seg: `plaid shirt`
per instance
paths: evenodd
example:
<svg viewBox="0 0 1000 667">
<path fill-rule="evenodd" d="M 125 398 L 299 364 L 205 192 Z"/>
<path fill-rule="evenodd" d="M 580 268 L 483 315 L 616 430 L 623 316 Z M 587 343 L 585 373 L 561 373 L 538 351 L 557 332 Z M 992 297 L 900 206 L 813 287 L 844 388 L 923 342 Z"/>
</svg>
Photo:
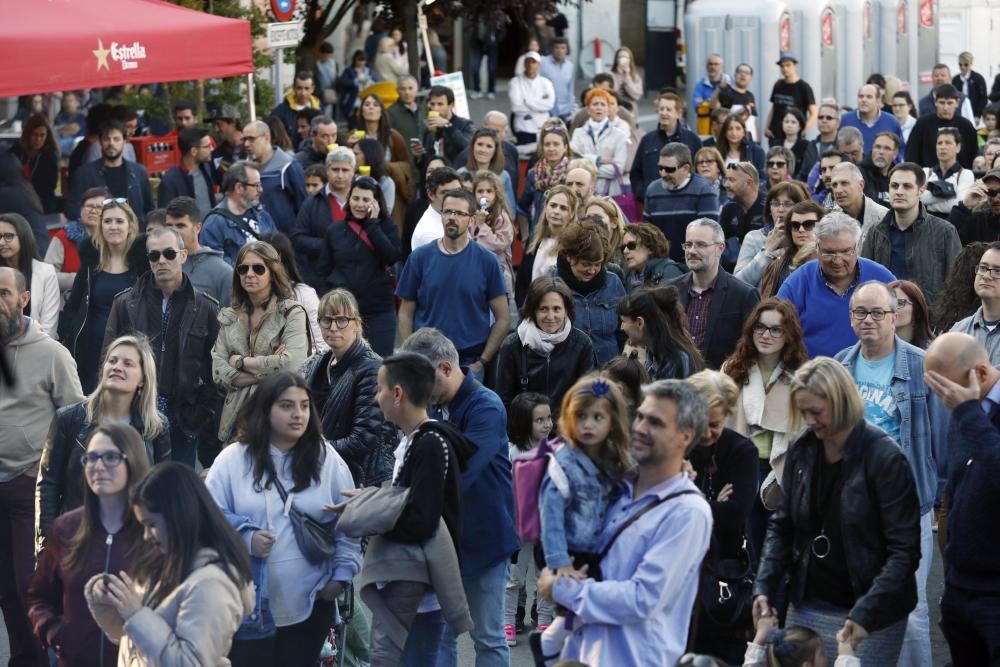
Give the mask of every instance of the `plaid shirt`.
<svg viewBox="0 0 1000 667">
<path fill-rule="evenodd" d="M 718 273 L 708 287 L 701 292 L 697 292 L 692 284 L 688 291 L 689 296 L 686 308 L 688 320 L 689 333 L 695 345 L 701 353 L 705 355 L 705 337 L 707 322 L 715 289 L 718 279 Z"/>
</svg>

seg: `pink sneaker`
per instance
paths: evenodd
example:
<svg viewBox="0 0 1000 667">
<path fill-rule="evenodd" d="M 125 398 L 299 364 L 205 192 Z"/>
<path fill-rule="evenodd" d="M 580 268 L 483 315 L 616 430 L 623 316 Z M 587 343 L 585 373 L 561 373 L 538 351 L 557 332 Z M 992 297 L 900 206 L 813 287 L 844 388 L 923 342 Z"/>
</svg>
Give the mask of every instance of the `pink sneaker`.
<svg viewBox="0 0 1000 667">
<path fill-rule="evenodd" d="M 539 624 L 536 629 L 540 633 L 544 633 L 545 631 L 549 626 L 549 624 Z"/>
<path fill-rule="evenodd" d="M 507 644 L 509 647 L 513 647 L 517 645 L 516 633 L 514 625 L 505 625 L 504 628 Z"/>
</svg>

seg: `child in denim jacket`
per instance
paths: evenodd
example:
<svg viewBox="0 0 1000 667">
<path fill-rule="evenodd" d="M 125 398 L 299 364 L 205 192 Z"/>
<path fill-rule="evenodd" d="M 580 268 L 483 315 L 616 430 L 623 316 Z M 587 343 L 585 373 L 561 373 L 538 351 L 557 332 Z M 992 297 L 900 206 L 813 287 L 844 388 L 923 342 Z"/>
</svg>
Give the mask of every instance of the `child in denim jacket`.
<svg viewBox="0 0 1000 667">
<path fill-rule="evenodd" d="M 546 565 L 560 576 L 600 578 L 598 550 L 607 510 L 617 495 L 622 477 L 632 464 L 629 452 L 629 412 L 623 395 L 616 385 L 598 374 L 590 374 L 580 379 L 564 396 L 559 425 L 565 444 L 557 450 L 542 481 L 539 497 L 541 520 L 541 539 Z M 533 652 L 548 662 L 558 659 L 565 639 L 573 628 L 569 616 L 556 616 L 548 627 L 539 624 L 540 637 L 536 632 L 531 638 Z"/>
</svg>

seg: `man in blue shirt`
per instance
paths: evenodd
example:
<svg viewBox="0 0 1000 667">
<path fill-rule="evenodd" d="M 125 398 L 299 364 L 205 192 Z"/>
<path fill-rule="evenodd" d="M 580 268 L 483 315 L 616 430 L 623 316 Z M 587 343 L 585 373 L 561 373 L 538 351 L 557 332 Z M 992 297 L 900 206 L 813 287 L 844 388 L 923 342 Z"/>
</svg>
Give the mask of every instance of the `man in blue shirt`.
<svg viewBox="0 0 1000 667">
<path fill-rule="evenodd" d="M 850 325 L 850 298 L 859 284 L 871 280 L 889 283 L 896 278 L 887 269 L 872 261 L 858 256 L 861 228 L 857 221 L 845 213 L 837 211 L 825 215 L 816 226 L 816 239 L 819 258 L 808 262 L 792 273 L 780 287 L 777 296 L 793 304 L 798 312 L 809 357 L 832 356 L 857 342 L 857 338 Z"/>
<path fill-rule="evenodd" d="M 573 612 L 577 626 L 565 645 L 561 657 L 594 665 L 636 666 L 653 664 L 674 665 L 684 652 L 701 564 L 709 544 L 713 521 L 710 507 L 691 479 L 683 471 L 684 460 L 708 424 L 708 403 L 684 380 L 663 380 L 644 387 L 644 398 L 633 421 L 631 451 L 637 464 L 638 478 L 623 483 L 625 493 L 609 508 L 602 536 L 601 569 L 604 580 L 559 578 L 549 569 L 543 570 L 538 582 L 539 594 Z"/>
<path fill-rule="evenodd" d="M 574 89 L 575 79 L 575 66 L 568 58 L 569 48 L 568 41 L 564 38 L 554 38 L 552 42 L 552 54 L 543 57 L 541 65 L 540 75 L 552 82 L 555 92 L 556 103 L 551 112 L 553 116 L 561 118 L 569 125 L 576 102 Z"/>
<path fill-rule="evenodd" d="M 704 102 L 709 102 L 713 94 L 724 80 L 728 85 L 729 81 L 728 75 L 723 72 L 724 64 L 722 56 L 718 54 L 713 54 L 708 57 L 706 64 L 706 76 L 702 77 L 694 86 L 692 96 L 692 102 L 696 113 L 699 106 Z"/>
<path fill-rule="evenodd" d="M 467 462 L 459 477 L 462 509 L 460 555 L 462 580 L 474 626 L 470 634 L 475 647 L 477 665 L 488 667 L 509 667 L 509 651 L 503 625 L 505 590 L 510 567 L 509 559 L 520 547 L 514 528 L 514 508 L 511 465 L 509 460 L 505 410 L 500 397 L 460 368 L 457 347 L 439 330 L 424 327 L 404 341 L 400 351 L 417 353 L 429 359 L 436 369 L 436 379 L 431 401 L 434 406 L 430 413 L 431 417 L 453 423 L 477 447 L 476 451 Z M 457 667 L 457 641 L 453 628 L 445 625 L 438 655 L 437 667 Z"/>
<path fill-rule="evenodd" d="M 401 300 L 398 313 L 398 336 L 401 341 L 407 339 L 414 329 L 433 327 L 440 329 L 458 348 L 461 363 L 480 379 L 510 329 L 510 316 L 504 278 L 496 255 L 469 239 L 468 229 L 477 204 L 471 192 L 459 189 L 444 194 L 441 214 L 444 230 L 444 237 L 415 249 L 405 264 L 397 286 L 396 294 Z M 491 313 L 495 321 L 490 323 Z"/>
<path fill-rule="evenodd" d="M 892 132 L 898 136 L 901 146 L 905 144 L 899 123 L 894 116 L 881 110 L 882 103 L 880 89 L 873 84 L 865 84 L 860 87 L 857 94 L 857 110 L 843 114 L 840 123 L 841 127 L 855 127 L 861 132 L 864 142 L 864 152 L 866 156 L 871 154 L 875 138 L 880 132 Z"/>
</svg>

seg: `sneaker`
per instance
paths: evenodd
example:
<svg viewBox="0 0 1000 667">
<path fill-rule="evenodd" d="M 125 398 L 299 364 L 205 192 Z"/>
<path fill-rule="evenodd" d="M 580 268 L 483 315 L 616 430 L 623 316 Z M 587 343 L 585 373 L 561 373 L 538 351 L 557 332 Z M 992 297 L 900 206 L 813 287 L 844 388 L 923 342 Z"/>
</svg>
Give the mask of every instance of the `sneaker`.
<svg viewBox="0 0 1000 667">
<path fill-rule="evenodd" d="M 537 627 L 537 631 L 540 633 L 544 633 L 545 631 L 549 626 L 549 624 L 539 624 Z"/>
<path fill-rule="evenodd" d="M 480 99 L 483 97 L 483 93 L 479 91 L 470 91 L 468 95 L 470 99 Z"/>
<path fill-rule="evenodd" d="M 486 98 L 490 100 L 494 100 L 496 98 L 496 94 L 494 92 L 490 92 L 486 94 Z"/>
<path fill-rule="evenodd" d="M 513 647 L 517 645 L 516 633 L 514 625 L 505 625 L 504 628 L 507 644 L 509 647 Z"/>
</svg>

